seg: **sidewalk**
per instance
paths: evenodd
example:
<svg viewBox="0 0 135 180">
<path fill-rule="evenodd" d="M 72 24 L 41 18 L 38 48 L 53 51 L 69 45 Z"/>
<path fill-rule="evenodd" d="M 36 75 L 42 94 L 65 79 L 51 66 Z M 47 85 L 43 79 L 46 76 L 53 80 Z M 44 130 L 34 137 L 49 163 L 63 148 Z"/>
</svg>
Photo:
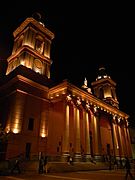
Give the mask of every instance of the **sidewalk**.
<svg viewBox="0 0 135 180">
<path fill-rule="evenodd" d="M 48 162 L 48 163 L 47 167 L 48 166 L 47 170 L 48 168 L 48 173 L 51 172 L 49 173 L 56 172 L 69 172 L 82 171 L 99 170 L 108 170 L 108 165 L 104 164 L 106 163 L 97 162 L 96 164 L 89 162 L 74 162 L 72 165 L 66 162 Z M 27 163 L 24 170 L 25 172 L 30 171 L 28 172 L 33 171 L 37 171 L 38 173 L 38 162 L 31 162 L 30 164 L 30 161 L 28 165 Z"/>
<path fill-rule="evenodd" d="M 96 164 L 95 164 L 91 162 L 73 162 L 73 164 L 69 164 L 68 162 L 48 162 L 47 167 L 47 172 L 49 173 L 66 172 L 84 171 L 90 171 L 105 170 L 109 170 L 109 165 L 106 163 L 100 162 L 96 162 Z M 38 171 L 39 161 L 27 161 L 23 163 L 22 162 L 21 171 L 23 173 L 38 173 Z M 0 175 L 9 175 L 11 172 L 11 168 L 7 166 L 4 167 L 8 167 L 4 169 L 0 169 Z M 113 171 L 114 170 L 112 165 L 111 171 Z M 126 169 L 118 169 L 123 171 Z"/>
</svg>

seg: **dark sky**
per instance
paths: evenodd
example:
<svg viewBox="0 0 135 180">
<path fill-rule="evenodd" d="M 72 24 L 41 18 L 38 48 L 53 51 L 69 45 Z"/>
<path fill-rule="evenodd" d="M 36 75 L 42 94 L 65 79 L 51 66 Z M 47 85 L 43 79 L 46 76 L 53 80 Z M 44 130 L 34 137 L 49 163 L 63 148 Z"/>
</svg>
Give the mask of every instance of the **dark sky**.
<svg viewBox="0 0 135 180">
<path fill-rule="evenodd" d="M 90 1 L 76 1 L 44 0 L 32 0 L 22 1 L 16 0 L 18 1 L 11 1 L 12 3 L 5 1 L 0 6 L 0 59 L 6 59 L 11 54 L 13 42 L 13 31 L 28 17 L 32 16 L 33 13 L 38 12 L 42 14 L 43 21 L 47 28 L 48 28 L 55 34 L 55 38 L 52 43 L 51 56 L 53 63 L 51 69 L 51 78 L 57 81 L 58 80 L 68 79 L 74 83 L 81 86 L 85 77 L 87 78 L 89 87 L 91 87 L 91 82 L 96 80 L 98 69 L 100 66 L 104 66 L 108 74 L 117 84 L 116 90 L 121 110 L 130 115 L 135 125 L 135 116 L 134 103 L 135 99 L 134 74 L 134 65 L 135 53 L 134 47 L 135 37 L 133 4 L 124 3 L 102 2 L 97 1 L 94 3 Z"/>
</svg>

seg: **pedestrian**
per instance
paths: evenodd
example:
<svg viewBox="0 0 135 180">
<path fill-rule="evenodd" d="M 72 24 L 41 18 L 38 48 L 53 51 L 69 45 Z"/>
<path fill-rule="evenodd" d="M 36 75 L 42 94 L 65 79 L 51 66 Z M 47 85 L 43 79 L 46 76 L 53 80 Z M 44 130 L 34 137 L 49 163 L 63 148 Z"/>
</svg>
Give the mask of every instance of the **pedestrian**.
<svg viewBox="0 0 135 180">
<path fill-rule="evenodd" d="M 20 166 L 20 161 L 21 160 L 17 159 L 16 158 L 15 163 L 11 171 L 11 173 L 15 173 L 14 172 L 16 169 L 20 175 L 21 171 Z"/>
<path fill-rule="evenodd" d="M 69 160 L 69 164 L 72 165 L 73 165 L 73 159 L 70 155 Z"/>
<path fill-rule="evenodd" d="M 124 166 L 126 169 L 126 174 L 125 179 L 127 180 L 129 174 L 129 176 L 130 176 L 132 180 L 134 179 L 132 174 L 131 171 L 131 167 L 130 162 L 127 156 L 126 158 L 125 165 Z"/>
<path fill-rule="evenodd" d="M 114 170 L 117 170 L 118 168 L 118 164 L 116 158 L 114 161 Z"/>
<path fill-rule="evenodd" d="M 95 164 L 96 164 L 96 162 L 92 156 L 90 160 L 90 161 Z"/>
<path fill-rule="evenodd" d="M 42 155 L 39 161 L 39 174 L 43 174 L 44 170 L 44 159 Z"/>
<path fill-rule="evenodd" d="M 112 168 L 112 158 L 110 154 L 109 159 L 109 170 L 113 169 Z"/>
<path fill-rule="evenodd" d="M 44 163 L 45 172 L 47 175 L 48 169 L 48 158 L 49 157 L 45 156 Z"/>
<path fill-rule="evenodd" d="M 67 160 L 68 164 L 70 164 L 70 155 L 68 155 Z"/>
</svg>

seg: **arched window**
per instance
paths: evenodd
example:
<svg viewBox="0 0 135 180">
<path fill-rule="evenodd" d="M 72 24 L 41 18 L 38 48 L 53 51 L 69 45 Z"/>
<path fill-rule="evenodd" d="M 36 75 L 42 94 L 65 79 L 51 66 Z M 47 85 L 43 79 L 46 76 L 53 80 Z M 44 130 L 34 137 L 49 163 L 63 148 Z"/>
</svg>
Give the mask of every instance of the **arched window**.
<svg viewBox="0 0 135 180">
<path fill-rule="evenodd" d="M 43 38 L 42 37 L 38 35 L 36 38 L 36 41 L 35 48 L 38 52 L 42 54 L 43 53 L 44 43 Z"/>
<path fill-rule="evenodd" d="M 39 73 L 42 74 L 42 63 L 39 59 L 35 59 L 34 62 L 34 70 Z"/>
</svg>

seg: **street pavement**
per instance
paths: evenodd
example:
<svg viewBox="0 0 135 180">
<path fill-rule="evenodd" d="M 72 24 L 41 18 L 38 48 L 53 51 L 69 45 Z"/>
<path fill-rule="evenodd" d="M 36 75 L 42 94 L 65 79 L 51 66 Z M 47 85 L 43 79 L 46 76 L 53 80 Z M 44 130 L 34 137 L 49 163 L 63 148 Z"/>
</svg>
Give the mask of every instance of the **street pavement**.
<svg viewBox="0 0 135 180">
<path fill-rule="evenodd" d="M 62 173 L 53 173 L 43 174 L 39 174 L 35 172 L 34 173 L 30 172 L 21 174 L 16 174 L 5 176 L 0 176 L 0 180 L 125 180 L 125 177 L 126 171 L 122 169 L 123 170 L 119 169 L 120 170 L 105 170 L 87 171 L 70 172 Z M 134 176 L 134 180 L 135 178 L 135 173 L 132 169 L 132 173 Z M 130 180 L 130 177 L 127 178 Z"/>
</svg>

